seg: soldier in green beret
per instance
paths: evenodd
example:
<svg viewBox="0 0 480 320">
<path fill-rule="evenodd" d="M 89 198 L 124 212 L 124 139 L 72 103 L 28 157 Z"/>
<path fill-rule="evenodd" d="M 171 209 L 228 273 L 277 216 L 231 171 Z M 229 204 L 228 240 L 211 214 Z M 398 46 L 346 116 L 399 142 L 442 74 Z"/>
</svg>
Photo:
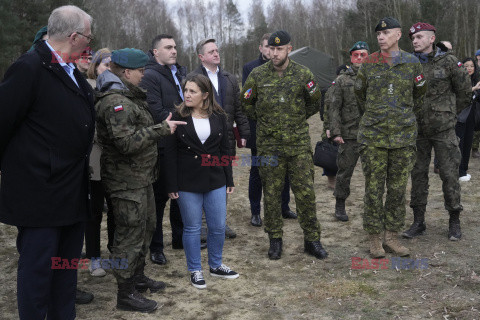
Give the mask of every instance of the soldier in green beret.
<svg viewBox="0 0 480 320">
<path fill-rule="evenodd" d="M 350 193 L 350 182 L 357 162 L 359 157 L 359 149 L 360 145 L 357 141 L 358 128 L 361 116 L 354 93 L 354 85 L 357 75 L 358 70 L 367 57 L 369 48 L 367 42 L 359 41 L 350 48 L 351 66 L 341 73 L 335 80 L 332 85 L 330 92 L 330 96 L 328 109 L 330 126 L 330 134 L 334 142 L 339 143 L 339 152 L 337 158 L 337 163 L 338 169 L 334 193 L 336 199 L 335 212 L 335 217 L 341 221 L 348 221 L 348 216 L 345 209 L 345 201 Z"/>
<path fill-rule="evenodd" d="M 445 208 L 450 214 L 448 239 L 458 241 L 461 237 L 461 233 L 459 216 L 463 209 L 460 199 L 459 168 L 461 155 L 455 129 L 458 114 L 469 106 L 471 102 L 471 83 L 467 71 L 453 54 L 442 45 L 435 46 L 435 27 L 427 23 L 420 22 L 415 24 L 410 28 L 409 33 L 416 55 L 422 64 L 428 88 L 421 110 L 417 115 L 418 129 L 416 162 L 411 174 L 412 185 L 410 206 L 413 208 L 414 220 L 410 228 L 401 234 L 407 238 L 412 238 L 423 233 L 426 229 L 425 216 L 428 194 L 428 176 L 432 147 L 438 162 L 439 170 L 445 202 Z"/>
<path fill-rule="evenodd" d="M 375 28 L 380 51 L 369 56 L 359 69 L 354 88 L 360 110 L 363 115 L 360 121 L 357 140 L 361 145 L 360 154 L 365 180 L 363 227 L 369 235 L 371 256 L 377 258 L 386 256 L 382 244 L 397 255 L 404 256 L 409 255 L 409 250 L 398 242 L 398 233 L 404 226 L 405 212 L 405 197 L 407 181 L 415 161 L 416 149 L 417 126 L 415 113 L 421 108 L 427 86 L 419 60 L 413 55 L 399 49 L 398 42 L 402 34 L 399 22 L 393 18 L 383 18 Z M 387 190 L 385 205 L 382 200 L 386 184 Z"/>
<path fill-rule="evenodd" d="M 157 140 L 174 132 L 177 126 L 186 122 L 170 121 L 171 115 L 163 122 L 155 125 L 147 104 L 145 91 L 138 86 L 143 76 L 144 69 L 149 57 L 140 50 L 129 48 L 112 51 L 110 69 L 102 73 L 97 80 L 97 86 L 100 91 L 96 105 L 97 115 L 97 122 L 96 126 L 99 142 L 103 149 L 101 157 L 101 178 L 107 192 L 111 198 L 116 225 L 111 257 L 113 261 L 127 261 L 127 267 L 112 270 L 118 282 L 117 308 L 130 311 L 151 312 L 157 308 L 157 302 L 147 299 L 139 293 L 148 290 L 155 292 L 165 288 L 165 283 L 151 279 L 144 275 L 145 258 L 156 224 L 155 205 L 152 184 L 156 180 Z"/>
<path fill-rule="evenodd" d="M 280 205 L 282 192 L 286 174 L 288 174 L 296 201 L 299 221 L 304 233 L 305 244 L 305 251 L 319 259 L 324 259 L 328 255 L 320 243 L 320 226 L 316 216 L 315 194 L 313 187 L 314 171 L 307 118 L 318 112 L 318 103 L 321 97 L 321 93 L 315 82 L 314 76 L 309 69 L 290 60 L 288 56 L 292 49 L 289 34 L 283 30 L 272 33 L 268 41 L 270 48 L 270 61 L 254 69 L 248 77 L 243 87 L 241 97 L 243 110 L 249 119 L 257 120 L 257 144 L 258 156 L 268 159 L 275 156 L 278 161 L 259 167 L 264 193 L 265 231 L 269 234 L 270 246 L 268 254 L 270 259 L 280 259 L 282 251 L 282 229 L 283 223 Z"/>
</svg>

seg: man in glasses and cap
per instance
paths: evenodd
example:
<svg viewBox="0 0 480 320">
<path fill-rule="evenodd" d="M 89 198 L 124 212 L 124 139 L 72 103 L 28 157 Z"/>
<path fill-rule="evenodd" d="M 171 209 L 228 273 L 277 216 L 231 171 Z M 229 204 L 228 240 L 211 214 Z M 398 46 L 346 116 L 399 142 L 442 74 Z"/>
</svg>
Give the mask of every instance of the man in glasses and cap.
<svg viewBox="0 0 480 320">
<path fill-rule="evenodd" d="M 397 238 L 404 225 L 405 213 L 405 195 L 408 178 L 415 161 L 417 132 L 416 113 L 420 110 L 426 90 L 426 83 L 420 62 L 415 56 L 399 49 L 398 42 L 402 35 L 400 23 L 394 18 L 388 17 L 380 20 L 375 29 L 380 50 L 369 56 L 359 69 L 354 87 L 362 117 L 359 124 L 358 139 L 363 170 L 365 178 L 365 187 L 363 225 L 364 229 L 369 235 L 370 253 L 373 258 L 379 258 L 386 255 L 382 244 L 396 255 L 403 256 L 409 255 L 409 250 L 400 244 Z M 387 190 L 385 205 L 383 199 L 386 184 Z"/>
<path fill-rule="evenodd" d="M 359 157 L 359 145 L 357 141 L 358 128 L 361 117 L 354 91 L 354 85 L 359 68 L 368 56 L 369 48 L 367 42 L 359 41 L 354 44 L 350 50 L 351 61 L 352 65 L 340 74 L 332 84 L 332 88 L 329 94 L 329 104 L 328 108 L 330 124 L 330 134 L 334 141 L 339 144 L 339 152 L 337 158 L 337 163 L 338 169 L 334 193 L 336 199 L 335 212 L 335 217 L 341 221 L 348 221 L 348 216 L 345 209 L 345 201 L 350 193 L 350 181 Z"/>
</svg>

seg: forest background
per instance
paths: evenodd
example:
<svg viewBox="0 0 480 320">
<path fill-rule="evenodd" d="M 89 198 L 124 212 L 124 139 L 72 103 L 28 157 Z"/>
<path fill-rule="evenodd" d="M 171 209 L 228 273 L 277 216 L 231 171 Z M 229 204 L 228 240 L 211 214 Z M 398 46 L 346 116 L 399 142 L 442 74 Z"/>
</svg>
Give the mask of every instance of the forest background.
<svg viewBox="0 0 480 320">
<path fill-rule="evenodd" d="M 386 16 L 396 17 L 402 25 L 403 36 L 399 46 L 406 51 L 413 51 L 407 32 L 412 24 L 419 21 L 431 23 L 437 27 L 437 41 L 448 40 L 452 42 L 455 53 L 459 59 L 471 56 L 480 48 L 480 6 L 477 0 L 361 0 L 288 0 L 252 0 L 247 15 L 240 14 L 236 0 L 82 0 L 0 0 L 0 80 L 10 64 L 30 48 L 36 32 L 47 23 L 50 12 L 56 7 L 67 4 L 74 4 L 87 11 L 94 18 L 93 31 L 95 39 L 90 45 L 94 51 L 106 46 L 112 49 L 135 47 L 146 51 L 150 49 L 151 41 L 156 34 L 165 33 L 173 35 L 176 41 L 178 52 L 178 62 L 192 71 L 199 63 L 195 51 L 195 44 L 203 38 L 212 37 L 217 39 L 221 53 L 223 69 L 240 76 L 245 63 L 257 57 L 259 40 L 264 33 L 282 29 L 291 33 L 294 49 L 309 46 L 331 55 L 337 65 L 348 62 L 348 49 L 358 40 L 367 41 L 373 51 L 378 49 L 374 28 L 380 19 Z"/>
</svg>

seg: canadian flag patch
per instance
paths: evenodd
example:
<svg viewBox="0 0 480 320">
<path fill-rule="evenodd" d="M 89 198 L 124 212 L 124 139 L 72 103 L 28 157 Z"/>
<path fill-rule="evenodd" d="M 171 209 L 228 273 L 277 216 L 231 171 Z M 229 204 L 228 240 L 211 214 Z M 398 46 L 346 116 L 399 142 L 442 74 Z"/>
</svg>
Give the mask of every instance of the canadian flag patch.
<svg viewBox="0 0 480 320">
<path fill-rule="evenodd" d="M 312 88 L 315 84 L 314 81 L 311 81 L 307 84 L 308 88 Z"/>
<path fill-rule="evenodd" d="M 121 105 L 117 106 L 115 106 L 114 109 L 115 112 L 123 111 L 123 106 Z"/>
<path fill-rule="evenodd" d="M 458 62 L 457 65 L 459 67 L 463 66 L 464 65 L 460 62 Z"/>
<path fill-rule="evenodd" d="M 424 75 L 422 74 L 418 75 L 415 79 L 415 83 L 416 81 L 417 83 L 423 80 L 424 79 Z"/>
</svg>

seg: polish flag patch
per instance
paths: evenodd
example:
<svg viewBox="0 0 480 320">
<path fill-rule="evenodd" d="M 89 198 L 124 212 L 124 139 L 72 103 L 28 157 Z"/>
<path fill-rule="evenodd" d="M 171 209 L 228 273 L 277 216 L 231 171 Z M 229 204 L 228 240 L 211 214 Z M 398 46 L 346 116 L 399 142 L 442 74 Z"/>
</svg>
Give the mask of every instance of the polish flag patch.
<svg viewBox="0 0 480 320">
<path fill-rule="evenodd" d="M 335 85 L 336 82 L 334 80 L 331 84 L 331 85 Z"/>
<path fill-rule="evenodd" d="M 115 112 L 123 111 L 123 106 L 121 105 L 117 106 L 115 106 L 114 109 Z"/>
<path fill-rule="evenodd" d="M 314 81 L 311 81 L 307 84 L 308 88 L 312 88 L 315 84 Z"/>
<path fill-rule="evenodd" d="M 459 67 L 463 66 L 464 65 L 460 62 L 458 62 L 457 65 Z"/>
<path fill-rule="evenodd" d="M 424 75 L 422 74 L 418 75 L 415 79 L 415 83 L 416 81 L 417 83 L 423 80 L 424 79 Z"/>
</svg>

